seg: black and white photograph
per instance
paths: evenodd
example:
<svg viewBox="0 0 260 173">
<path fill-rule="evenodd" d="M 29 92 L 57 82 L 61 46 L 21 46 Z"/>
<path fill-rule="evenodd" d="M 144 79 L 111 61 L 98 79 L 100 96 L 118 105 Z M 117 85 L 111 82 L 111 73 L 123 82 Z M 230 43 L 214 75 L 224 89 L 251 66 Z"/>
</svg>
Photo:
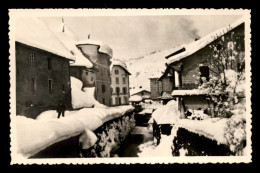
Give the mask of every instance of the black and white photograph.
<svg viewBox="0 0 260 173">
<path fill-rule="evenodd" d="M 252 162 L 251 119 L 251 45 L 250 10 L 244 9 L 206 9 L 83 9 L 9 9 L 10 79 L 10 94 L 11 164 L 61 164 L 138 163 L 247 163 Z"/>
</svg>

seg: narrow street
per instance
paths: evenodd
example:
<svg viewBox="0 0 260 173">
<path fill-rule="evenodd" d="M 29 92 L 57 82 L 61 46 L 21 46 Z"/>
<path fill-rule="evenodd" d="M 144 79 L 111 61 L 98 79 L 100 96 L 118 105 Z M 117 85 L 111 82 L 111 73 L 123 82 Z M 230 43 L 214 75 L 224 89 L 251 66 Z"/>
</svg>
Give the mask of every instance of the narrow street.
<svg viewBox="0 0 260 173">
<path fill-rule="evenodd" d="M 136 126 L 133 130 L 127 137 L 123 143 L 122 143 L 120 148 L 118 152 L 118 156 L 121 157 L 138 157 L 137 153 L 141 152 L 140 151 L 138 148 L 140 145 L 153 140 L 153 136 L 152 127 L 146 126 L 145 127 L 141 126 Z"/>
</svg>

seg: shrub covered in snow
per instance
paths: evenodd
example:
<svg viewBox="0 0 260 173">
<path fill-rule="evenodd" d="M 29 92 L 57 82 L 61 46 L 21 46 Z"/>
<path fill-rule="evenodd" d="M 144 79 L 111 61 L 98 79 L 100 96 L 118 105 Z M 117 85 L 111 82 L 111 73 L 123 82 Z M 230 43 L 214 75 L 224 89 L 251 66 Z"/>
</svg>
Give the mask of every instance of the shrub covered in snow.
<svg viewBox="0 0 260 173">
<path fill-rule="evenodd" d="M 227 122 L 227 126 L 225 129 L 225 138 L 226 138 L 231 151 L 234 152 L 238 152 L 242 150 L 245 146 L 246 136 L 245 125 L 246 127 L 246 122 L 243 116 L 235 115 L 233 115 Z"/>
</svg>

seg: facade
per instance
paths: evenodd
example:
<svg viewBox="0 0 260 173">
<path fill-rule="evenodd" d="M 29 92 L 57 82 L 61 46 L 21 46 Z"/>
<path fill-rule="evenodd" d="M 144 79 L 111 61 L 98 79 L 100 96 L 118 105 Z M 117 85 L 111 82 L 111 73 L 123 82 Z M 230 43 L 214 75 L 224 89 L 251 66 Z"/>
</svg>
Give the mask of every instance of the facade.
<svg viewBox="0 0 260 173">
<path fill-rule="evenodd" d="M 129 90 L 129 75 L 132 75 L 128 71 L 125 65 L 121 62 L 113 62 L 111 66 L 112 66 L 111 71 L 111 80 L 112 104 L 113 106 L 118 105 L 124 105 L 129 104 L 129 99 L 130 95 Z"/>
<path fill-rule="evenodd" d="M 18 42 L 17 41 L 15 45 L 16 51 L 16 93 L 17 111 L 17 115 L 23 115 L 31 118 L 35 118 L 40 112 L 51 109 L 56 109 L 56 106 L 62 101 L 68 110 L 71 108 L 70 76 L 69 59 L 65 58 L 43 50 Z"/>
<path fill-rule="evenodd" d="M 85 57 L 89 60 L 90 60 L 94 67 L 97 71 L 95 75 L 95 97 L 97 101 L 105 105 L 109 106 L 112 104 L 111 95 L 112 95 L 111 90 L 110 68 L 112 55 L 112 49 L 110 48 L 106 45 L 102 43 L 98 42 L 90 42 L 90 40 L 86 40 L 88 41 L 82 42 L 77 44 L 77 46 L 82 52 Z"/>
</svg>

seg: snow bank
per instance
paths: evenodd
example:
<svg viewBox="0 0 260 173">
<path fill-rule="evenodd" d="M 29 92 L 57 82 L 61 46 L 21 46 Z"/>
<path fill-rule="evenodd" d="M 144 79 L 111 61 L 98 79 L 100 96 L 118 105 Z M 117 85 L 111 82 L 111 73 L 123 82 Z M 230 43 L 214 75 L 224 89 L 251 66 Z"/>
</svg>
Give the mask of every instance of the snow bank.
<svg viewBox="0 0 260 173">
<path fill-rule="evenodd" d="M 175 124 L 177 120 L 180 116 L 180 112 L 178 110 L 178 104 L 175 100 L 171 100 L 165 105 L 161 107 L 160 107 L 154 111 L 151 118 L 155 120 L 157 124 Z"/>
<path fill-rule="evenodd" d="M 235 22 L 224 28 L 222 28 L 212 33 L 211 33 L 204 37 L 185 46 L 185 51 L 171 57 L 167 60 L 167 64 L 170 64 L 180 60 L 189 56 L 193 54 L 199 50 L 203 48 L 218 38 L 222 36 L 228 32 L 232 29 L 236 28 L 236 27 L 245 22 L 245 18 L 243 17 L 242 17 Z"/>
<path fill-rule="evenodd" d="M 224 134 L 225 134 L 225 128 L 227 127 L 227 123 L 228 119 L 226 118 L 221 119 L 219 118 L 209 118 L 209 119 L 198 121 L 191 120 L 187 119 L 179 119 L 178 124 L 178 126 L 183 128 L 189 131 L 206 137 L 212 140 L 214 140 L 218 142 L 218 144 L 223 144 L 227 145 L 228 144 Z"/>
<path fill-rule="evenodd" d="M 85 88 L 81 89 L 83 85 L 83 84 L 80 80 L 73 77 L 71 77 L 71 89 L 72 105 L 73 109 L 94 107 L 106 107 L 106 106 L 101 104 L 97 101 L 95 100 L 94 96 L 94 92 L 95 88 Z"/>
<path fill-rule="evenodd" d="M 66 116 L 57 120 L 57 113 L 54 111 L 48 111 L 44 112 L 37 117 L 36 120 L 28 118 L 21 116 L 17 116 L 16 120 L 17 124 L 17 152 L 25 157 L 29 157 L 51 145 L 58 142 L 80 134 L 84 135 L 80 137 L 80 141 L 85 149 L 93 144 L 96 139 L 95 135 L 90 132 L 96 129 L 106 122 L 112 119 L 120 117 L 134 109 L 134 107 L 130 106 L 123 106 L 108 108 L 85 108 L 78 111 L 66 111 Z"/>
<path fill-rule="evenodd" d="M 135 96 L 131 96 L 129 99 L 130 102 L 141 102 L 142 101 L 142 97 L 137 95 L 133 95 Z"/>
<path fill-rule="evenodd" d="M 75 44 L 80 45 L 95 45 L 99 46 L 99 52 L 109 55 L 112 59 L 113 55 L 113 50 L 106 44 L 102 41 L 98 41 L 89 39 L 87 40 L 79 41 Z"/>
</svg>

